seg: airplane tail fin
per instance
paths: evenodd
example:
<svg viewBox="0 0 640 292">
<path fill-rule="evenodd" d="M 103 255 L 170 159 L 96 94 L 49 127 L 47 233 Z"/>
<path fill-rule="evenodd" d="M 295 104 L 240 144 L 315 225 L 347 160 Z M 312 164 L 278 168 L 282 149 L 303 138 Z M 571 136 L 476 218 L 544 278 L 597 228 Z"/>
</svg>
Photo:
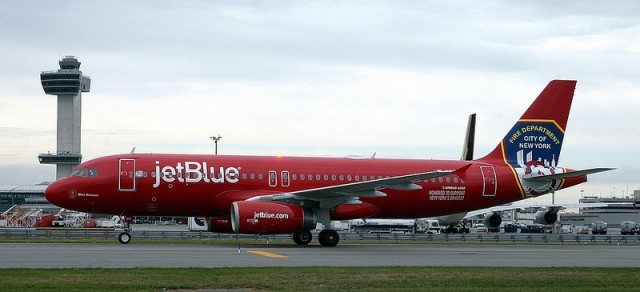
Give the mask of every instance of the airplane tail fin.
<svg viewBox="0 0 640 292">
<path fill-rule="evenodd" d="M 576 80 L 553 80 L 545 88 L 492 152 L 478 160 L 496 162 L 501 161 L 509 164 L 514 168 L 524 169 L 534 165 L 550 167 L 555 167 L 558 163 L 566 126 L 576 84 Z"/>
<path fill-rule="evenodd" d="M 469 160 L 467 161 L 473 160 L 475 140 L 475 131 L 476 117 L 476 113 L 474 113 L 469 116 L 468 122 L 467 129 L 463 146 L 461 158 L 462 161 Z"/>
</svg>

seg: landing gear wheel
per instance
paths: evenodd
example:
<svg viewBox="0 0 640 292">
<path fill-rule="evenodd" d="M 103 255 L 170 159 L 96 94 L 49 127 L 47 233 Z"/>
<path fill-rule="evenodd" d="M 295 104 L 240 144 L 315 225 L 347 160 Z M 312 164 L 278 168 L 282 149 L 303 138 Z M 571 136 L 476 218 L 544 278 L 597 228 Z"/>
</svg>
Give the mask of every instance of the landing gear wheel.
<svg viewBox="0 0 640 292">
<path fill-rule="evenodd" d="M 131 236 L 129 232 L 132 230 L 131 226 L 132 220 L 133 222 L 133 217 L 129 215 L 125 215 L 121 217 L 124 219 L 124 232 L 120 233 L 118 236 L 118 241 L 122 244 L 128 244 L 131 240 Z"/>
<path fill-rule="evenodd" d="M 127 232 L 123 232 L 118 235 L 118 241 L 122 244 L 127 244 L 131 241 L 131 237 L 129 233 Z"/>
<path fill-rule="evenodd" d="M 329 247 L 333 247 L 337 245 L 339 241 L 340 240 L 339 235 L 335 230 L 325 229 L 320 232 L 318 237 L 319 243 L 323 246 Z"/>
<path fill-rule="evenodd" d="M 294 242 L 299 245 L 308 245 L 312 240 L 312 235 L 310 231 L 303 231 L 301 232 L 295 232 L 292 237 Z"/>
</svg>

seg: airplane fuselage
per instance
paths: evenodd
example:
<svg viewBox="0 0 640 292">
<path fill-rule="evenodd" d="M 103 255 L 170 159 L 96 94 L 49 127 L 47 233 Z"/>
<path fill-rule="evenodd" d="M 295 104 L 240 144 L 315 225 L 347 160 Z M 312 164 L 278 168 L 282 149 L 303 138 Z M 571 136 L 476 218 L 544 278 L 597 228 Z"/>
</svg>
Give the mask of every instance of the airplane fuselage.
<svg viewBox="0 0 640 292">
<path fill-rule="evenodd" d="M 317 158 L 193 155 L 127 154 L 99 158 L 85 163 L 77 168 L 76 174 L 63 179 L 56 183 L 55 188 L 69 189 L 68 198 L 64 198 L 66 208 L 95 213 L 146 216 L 228 216 L 232 201 L 245 200 L 256 196 L 277 194 L 380 179 L 414 173 L 441 170 L 454 170 L 468 166 L 464 172 L 415 182 L 421 189 L 411 190 L 380 189 L 386 196 L 360 199 L 380 209 L 369 216 L 379 218 L 412 218 L 438 216 L 468 211 L 507 203 L 523 199 L 524 193 L 511 168 L 504 164 L 500 165 L 474 161 L 387 159 Z M 579 183 L 584 180 L 574 179 L 570 184 L 564 180 L 563 187 Z M 50 197 L 54 205 L 57 198 Z M 53 189 L 48 193 L 58 193 Z"/>
</svg>

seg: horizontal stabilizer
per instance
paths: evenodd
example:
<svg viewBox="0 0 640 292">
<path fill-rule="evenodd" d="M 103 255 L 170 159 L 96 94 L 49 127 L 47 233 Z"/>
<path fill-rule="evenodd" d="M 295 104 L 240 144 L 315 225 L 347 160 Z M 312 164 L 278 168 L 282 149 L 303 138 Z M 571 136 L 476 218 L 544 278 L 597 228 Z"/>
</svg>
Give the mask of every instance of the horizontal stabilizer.
<svg viewBox="0 0 640 292">
<path fill-rule="evenodd" d="M 594 168 L 592 169 L 588 169 L 555 174 L 543 175 L 532 177 L 526 177 L 522 179 L 532 181 L 540 181 L 556 179 L 563 179 L 581 176 L 596 173 L 612 170 L 616 168 Z"/>
</svg>

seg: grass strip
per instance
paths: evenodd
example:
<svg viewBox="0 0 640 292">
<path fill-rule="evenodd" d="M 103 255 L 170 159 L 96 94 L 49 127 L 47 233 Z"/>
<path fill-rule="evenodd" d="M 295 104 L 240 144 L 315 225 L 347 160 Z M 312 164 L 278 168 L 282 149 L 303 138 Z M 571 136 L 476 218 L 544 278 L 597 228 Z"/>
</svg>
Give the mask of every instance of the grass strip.
<svg viewBox="0 0 640 292">
<path fill-rule="evenodd" d="M 316 290 L 356 290 L 378 291 L 401 290 L 456 291 L 474 291 L 480 290 L 503 291 L 523 290 L 534 291 L 621 291 L 638 290 L 640 286 L 640 268 L 490 268 L 480 267 L 282 267 L 266 267 L 262 268 L 137 268 L 115 269 L 94 268 L 70 269 L 0 269 L 0 289 L 4 291 L 44 290 L 57 291 L 147 291 L 170 290 L 227 289 L 242 289 L 271 291 Z"/>
</svg>

